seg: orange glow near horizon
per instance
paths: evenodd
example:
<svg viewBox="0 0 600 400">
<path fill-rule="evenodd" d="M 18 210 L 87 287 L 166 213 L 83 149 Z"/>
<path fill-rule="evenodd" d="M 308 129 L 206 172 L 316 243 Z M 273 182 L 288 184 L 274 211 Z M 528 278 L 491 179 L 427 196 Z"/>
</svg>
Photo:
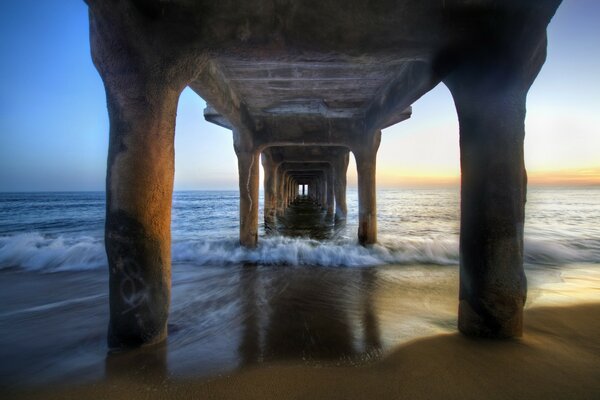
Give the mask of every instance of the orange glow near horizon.
<svg viewBox="0 0 600 400">
<path fill-rule="evenodd" d="M 596 167 L 594 168 L 568 169 L 557 171 L 532 171 L 528 173 L 528 180 L 530 184 L 545 185 L 556 186 L 560 185 L 579 186 L 600 185 L 600 167 Z"/>
<path fill-rule="evenodd" d="M 403 170 L 379 170 L 377 174 L 377 181 L 378 187 L 429 186 L 455 186 L 460 184 L 460 173 L 458 170 L 454 171 L 425 171 Z M 554 171 L 550 171 L 536 170 L 528 171 L 528 184 L 535 186 L 589 186 L 600 185 L 600 167 L 593 168 L 569 169 Z"/>
</svg>

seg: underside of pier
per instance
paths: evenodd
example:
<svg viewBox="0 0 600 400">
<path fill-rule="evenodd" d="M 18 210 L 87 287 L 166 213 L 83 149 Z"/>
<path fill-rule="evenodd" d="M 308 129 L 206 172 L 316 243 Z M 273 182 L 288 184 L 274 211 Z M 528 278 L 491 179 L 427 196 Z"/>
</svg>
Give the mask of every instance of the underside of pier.
<svg viewBox="0 0 600 400">
<path fill-rule="evenodd" d="M 206 101 L 205 119 L 232 130 L 234 152 L 238 156 L 240 200 L 240 245 L 250 247 L 258 246 L 259 172 L 261 161 L 265 171 L 265 221 L 268 227 L 298 194 L 299 185 L 308 185 L 308 195 L 339 221 L 346 218 L 346 173 L 350 151 L 357 163 L 359 201 L 358 242 L 367 246 L 377 241 L 376 158 L 383 129 L 410 117 L 412 103 L 443 81 L 454 98 L 459 122 L 462 181 L 461 197 L 459 330 L 468 335 L 503 338 L 521 335 L 526 286 L 523 270 L 523 229 L 526 182 L 523 147 L 526 96 L 546 57 L 546 28 L 561 0 L 455 0 L 295 1 L 89 0 L 92 57 L 105 85 L 110 121 L 110 140 L 107 174 L 106 247 L 110 272 L 110 347 L 129 347 L 159 342 L 166 338 L 170 293 L 170 222 L 174 167 L 174 129 L 178 97 L 189 86 Z"/>
</svg>

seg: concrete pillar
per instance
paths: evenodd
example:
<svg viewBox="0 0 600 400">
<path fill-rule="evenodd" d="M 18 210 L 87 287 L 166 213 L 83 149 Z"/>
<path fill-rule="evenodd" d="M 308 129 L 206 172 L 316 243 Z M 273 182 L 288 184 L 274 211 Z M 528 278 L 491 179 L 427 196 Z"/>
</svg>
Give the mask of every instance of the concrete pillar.
<svg viewBox="0 0 600 400">
<path fill-rule="evenodd" d="M 147 65 L 131 55 L 136 51 L 123 52 L 123 48 L 130 49 L 133 45 L 116 33 L 113 26 L 91 13 L 90 33 L 92 57 L 104 83 L 110 124 L 106 187 L 105 247 L 108 260 L 110 317 L 107 340 L 110 348 L 124 348 L 158 343 L 166 338 L 171 286 L 171 208 L 174 172 L 174 136 L 177 105 L 180 94 L 187 83 L 185 77 L 173 71 L 173 66 L 160 59 L 159 54 L 146 54 Z"/>
<path fill-rule="evenodd" d="M 459 120 L 460 132 L 461 182 L 460 275 L 459 330 L 466 335 L 503 338 L 522 335 L 523 308 L 526 298 L 526 280 L 523 268 L 523 230 L 526 193 L 526 174 L 523 155 L 524 125 L 526 109 L 526 95 L 545 58 L 545 36 L 542 42 L 532 44 L 533 51 L 523 56 L 498 54 L 465 65 L 453 72 L 445 81 L 453 96 Z M 512 52 L 513 46 L 507 46 Z"/>
<path fill-rule="evenodd" d="M 283 183 L 283 201 L 284 207 L 283 211 L 285 212 L 285 211 L 290 204 L 289 200 L 290 198 L 290 194 L 288 190 L 288 185 L 290 177 L 289 177 L 287 173 L 284 174 Z"/>
<path fill-rule="evenodd" d="M 293 203 L 295 199 L 295 181 L 293 177 L 291 177 L 290 180 L 290 188 L 289 186 L 290 192 L 290 203 Z"/>
<path fill-rule="evenodd" d="M 326 174 L 324 171 L 323 174 L 319 179 L 321 183 L 322 197 L 322 209 L 325 210 L 327 209 L 327 201 L 328 203 L 327 195 L 328 191 L 327 184 L 327 179 Z"/>
<path fill-rule="evenodd" d="M 287 210 L 287 208 L 291 202 L 291 197 L 289 191 L 290 182 L 290 178 L 289 174 L 286 174 L 285 183 L 285 206 Z"/>
<path fill-rule="evenodd" d="M 334 192 L 334 179 L 333 168 L 329 168 L 327 172 L 327 180 L 326 184 L 327 186 L 327 214 L 331 216 L 334 214 L 335 203 Z"/>
<path fill-rule="evenodd" d="M 282 168 L 280 164 L 277 167 L 277 191 L 276 195 L 277 207 L 277 216 L 283 216 L 285 209 L 285 203 L 284 188 L 285 176 Z"/>
<path fill-rule="evenodd" d="M 252 248 L 257 245 L 258 235 L 258 228 L 259 164 L 260 153 L 257 151 L 241 151 L 236 148 L 236 153 L 238 160 L 239 183 L 240 199 L 240 244 L 245 247 Z"/>
<path fill-rule="evenodd" d="M 288 206 L 293 202 L 293 198 L 291 190 L 292 182 L 292 177 L 288 175 L 287 184 L 287 190 Z"/>
<path fill-rule="evenodd" d="M 268 149 L 261 154 L 261 159 L 264 172 L 264 216 L 265 228 L 268 229 L 273 227 L 275 222 L 277 210 L 277 182 L 276 165 Z"/>
<path fill-rule="evenodd" d="M 345 220 L 347 215 L 346 189 L 347 181 L 346 179 L 349 160 L 349 152 L 347 151 L 339 155 L 334 158 L 334 163 L 333 172 L 335 177 L 334 181 L 335 203 L 335 220 Z"/>
<path fill-rule="evenodd" d="M 281 211 L 283 215 L 284 214 L 287 207 L 287 195 L 286 188 L 287 178 L 287 174 L 282 169 L 282 173 L 281 180 L 282 178 L 281 187 L 281 201 L 282 207 Z"/>
<path fill-rule="evenodd" d="M 319 200 L 319 204 L 321 208 L 325 208 L 325 192 L 324 181 L 319 176 L 317 179 L 318 184 Z"/>
<path fill-rule="evenodd" d="M 364 138 L 364 143 L 360 146 L 352 149 L 355 156 L 357 168 L 358 182 L 359 217 L 358 238 L 359 243 L 363 245 L 374 244 L 377 240 L 377 221 L 376 198 L 376 157 L 381 138 L 381 131 L 376 131 Z"/>
<path fill-rule="evenodd" d="M 295 201 L 297 197 L 297 182 L 294 180 L 293 179 L 292 186 L 292 196 L 294 200 Z"/>
</svg>

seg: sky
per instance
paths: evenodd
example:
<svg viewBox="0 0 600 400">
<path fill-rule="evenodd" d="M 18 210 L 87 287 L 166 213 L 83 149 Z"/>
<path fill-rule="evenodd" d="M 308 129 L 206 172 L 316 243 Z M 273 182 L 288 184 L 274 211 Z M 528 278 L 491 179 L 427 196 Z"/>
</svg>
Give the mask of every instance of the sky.
<svg viewBox="0 0 600 400">
<path fill-rule="evenodd" d="M 108 141 L 108 119 L 103 84 L 90 59 L 87 10 L 83 0 L 0 0 L 0 157 L 0 191 L 59 191 L 104 190 Z M 528 95 L 525 148 L 525 158 L 531 184 L 548 185 L 600 184 L 600 9 L 599 0 L 564 0 L 548 29 L 549 40 L 547 61 Z M 377 181 L 379 187 L 450 185 L 459 183 L 458 123 L 452 99 L 446 86 L 440 85 L 413 104 L 413 118 L 384 130 L 378 157 Z M 203 117 L 204 101 L 188 88 L 181 95 L 176 123 L 176 157 L 175 190 L 237 189 L 237 166 L 231 132 L 206 122 Z M 352 157 L 348 172 L 349 186 L 356 185 L 355 165 Z"/>
</svg>

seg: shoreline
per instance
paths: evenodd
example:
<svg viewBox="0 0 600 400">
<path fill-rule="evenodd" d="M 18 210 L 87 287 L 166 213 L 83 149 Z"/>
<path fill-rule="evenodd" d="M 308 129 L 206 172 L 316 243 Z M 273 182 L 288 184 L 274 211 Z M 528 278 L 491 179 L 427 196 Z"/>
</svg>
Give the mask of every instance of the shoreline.
<svg viewBox="0 0 600 400">
<path fill-rule="evenodd" d="M 518 340 L 496 341 L 467 338 L 459 334 L 445 334 L 414 340 L 399 346 L 381 360 L 361 367 L 312 366 L 281 362 L 258 365 L 218 378 L 175 379 L 149 374 L 143 376 L 115 377 L 95 383 L 67 388 L 54 386 L 28 391 L 5 392 L 5 398 L 30 399 L 86 398 L 136 399 L 173 398 L 257 399 L 284 398 L 339 399 L 348 398 L 396 398 L 419 399 L 435 398 L 458 399 L 554 399 L 558 398 L 579 399 L 592 398 L 600 393 L 600 318 L 600 302 L 574 306 L 552 307 L 533 307 L 526 310 L 524 337 Z"/>
<path fill-rule="evenodd" d="M 417 399 L 433 390 L 428 385 L 443 381 L 457 398 L 469 398 L 466 393 L 453 392 L 474 383 L 464 382 L 452 390 L 453 385 L 466 377 L 455 376 L 456 370 L 471 368 L 466 374 L 476 381 L 483 372 L 511 387 L 504 370 L 521 370 L 523 378 L 510 372 L 513 381 L 524 385 L 530 381 L 544 387 L 568 377 L 568 381 L 579 382 L 580 399 L 600 389 L 583 376 L 600 378 L 589 366 L 600 369 L 600 352 L 596 337 L 600 337 L 600 264 L 576 264 L 553 267 L 525 267 L 530 285 L 525 312 L 525 337 L 520 340 L 499 342 L 468 339 L 456 333 L 458 270 L 457 266 L 413 265 L 391 265 L 374 268 L 286 268 L 269 266 L 205 267 L 178 265 L 173 275 L 173 292 L 169 339 L 164 345 L 107 356 L 105 340 L 107 317 L 107 279 L 105 271 L 67 272 L 48 274 L 8 271 L 0 273 L 0 300 L 5 304 L 0 315 L 1 398 L 134 398 L 130 393 L 153 393 L 184 397 L 199 393 L 208 398 L 251 398 L 286 397 L 329 398 L 350 388 L 362 397 L 397 397 L 396 392 Z M 522 397 L 572 398 L 561 392 L 557 396 L 520 387 Z M 243 388 L 238 395 L 229 391 L 231 386 Z M 529 376 L 539 368 L 548 370 L 541 375 Z M 280 382 L 275 389 L 270 386 L 275 378 Z M 380 392 L 380 385 L 394 392 Z M 354 387 L 364 380 L 366 388 Z M 563 381 L 559 386 L 570 390 Z"/>
</svg>

